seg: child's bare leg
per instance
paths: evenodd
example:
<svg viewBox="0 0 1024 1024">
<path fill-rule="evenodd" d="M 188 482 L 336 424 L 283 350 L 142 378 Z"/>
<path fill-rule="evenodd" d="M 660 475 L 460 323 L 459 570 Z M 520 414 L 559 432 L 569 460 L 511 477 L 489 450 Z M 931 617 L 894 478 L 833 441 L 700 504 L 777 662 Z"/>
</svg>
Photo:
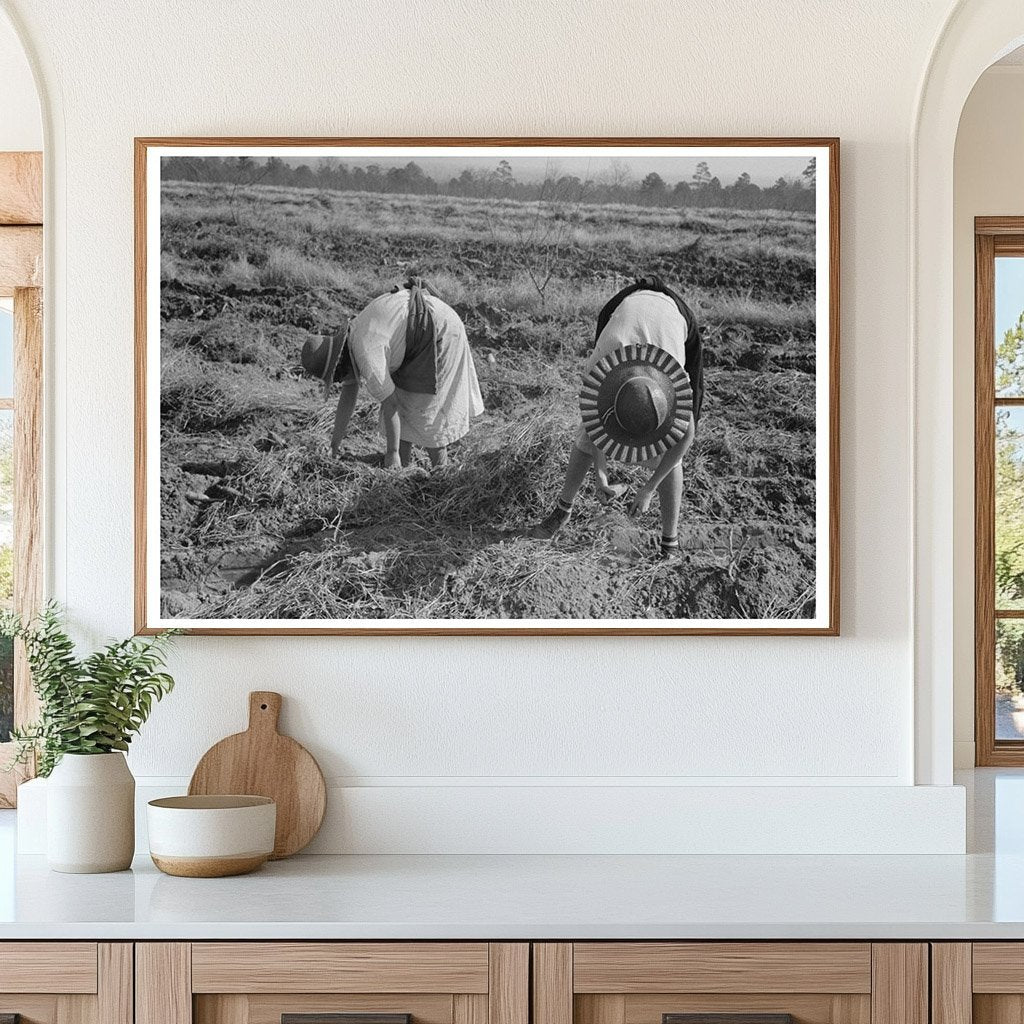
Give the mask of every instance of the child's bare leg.
<svg viewBox="0 0 1024 1024">
<path fill-rule="evenodd" d="M 399 454 L 402 468 L 405 468 L 411 465 L 412 459 L 412 443 L 401 439 L 399 446 Z"/>
<path fill-rule="evenodd" d="M 428 455 L 432 466 L 438 468 L 447 465 L 448 459 L 448 451 L 447 446 L 441 447 L 427 448 Z"/>
<path fill-rule="evenodd" d="M 679 550 L 678 533 L 678 524 L 681 508 L 683 476 L 681 465 L 676 464 L 657 488 L 659 499 L 662 529 L 661 550 L 662 557 L 671 557 Z"/>
<path fill-rule="evenodd" d="M 571 512 L 572 504 L 593 463 L 593 456 L 574 445 L 569 461 L 562 489 L 554 510 L 540 523 L 531 530 L 530 536 L 535 539 L 550 539 L 567 522 Z"/>
<path fill-rule="evenodd" d="M 593 461 L 593 455 L 575 446 L 570 456 L 562 489 L 559 497 L 559 501 L 570 507 L 584 481 Z"/>
</svg>

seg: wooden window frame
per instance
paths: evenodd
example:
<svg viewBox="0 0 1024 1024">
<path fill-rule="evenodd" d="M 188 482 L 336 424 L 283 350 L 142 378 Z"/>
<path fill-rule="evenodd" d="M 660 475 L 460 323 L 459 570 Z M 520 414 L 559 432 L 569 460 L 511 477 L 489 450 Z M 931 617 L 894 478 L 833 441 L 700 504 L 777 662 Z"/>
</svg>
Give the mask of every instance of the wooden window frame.
<svg viewBox="0 0 1024 1024">
<path fill-rule="evenodd" d="M 23 618 L 35 614 L 41 606 L 43 589 L 42 513 L 42 442 L 43 302 L 42 153 L 0 153 L 0 298 L 13 298 L 14 320 L 14 401 L 0 402 L 0 407 L 14 409 L 14 608 Z M 21 645 L 15 651 L 14 692 L 14 721 L 16 726 L 34 720 L 39 710 Z M 15 807 L 18 784 L 34 774 L 33 765 L 21 766 L 14 772 L 3 771 L 15 755 L 14 743 L 0 743 L 0 807 Z"/>
</svg>

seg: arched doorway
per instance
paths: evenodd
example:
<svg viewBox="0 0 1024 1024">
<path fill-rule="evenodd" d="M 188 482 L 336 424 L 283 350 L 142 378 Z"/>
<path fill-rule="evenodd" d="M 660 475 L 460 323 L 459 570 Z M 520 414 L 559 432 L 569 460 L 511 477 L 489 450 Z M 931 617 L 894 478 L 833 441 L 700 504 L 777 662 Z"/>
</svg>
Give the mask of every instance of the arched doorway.
<svg viewBox="0 0 1024 1024">
<path fill-rule="evenodd" d="M 952 780 L 953 757 L 954 634 L 954 597 L 961 580 L 954 574 L 955 506 L 953 394 L 954 372 L 954 149 L 962 110 L 978 78 L 996 59 L 1024 42 L 1024 9 L 1018 0 L 964 0 L 952 12 L 939 37 L 924 76 L 911 139 L 911 318 L 914 366 L 914 586 L 916 733 L 916 781 L 921 784 L 949 784 Z"/>
</svg>

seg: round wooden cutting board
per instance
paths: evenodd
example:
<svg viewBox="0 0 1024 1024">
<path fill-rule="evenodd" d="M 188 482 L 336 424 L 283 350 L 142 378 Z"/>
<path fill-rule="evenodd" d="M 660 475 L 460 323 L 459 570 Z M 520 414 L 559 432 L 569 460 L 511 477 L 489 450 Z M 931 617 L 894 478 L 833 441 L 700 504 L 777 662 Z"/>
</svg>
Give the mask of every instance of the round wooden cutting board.
<svg viewBox="0 0 1024 1024">
<path fill-rule="evenodd" d="M 315 836 L 322 823 L 326 807 L 326 789 L 322 772 L 312 755 L 296 741 L 277 732 L 282 696 L 273 692 L 251 692 L 249 700 L 249 724 L 247 730 L 227 737 L 213 746 L 198 763 L 188 789 L 189 795 L 240 794 L 264 796 L 274 799 L 277 805 L 277 818 L 274 850 L 271 859 L 281 859 L 301 851 Z"/>
</svg>

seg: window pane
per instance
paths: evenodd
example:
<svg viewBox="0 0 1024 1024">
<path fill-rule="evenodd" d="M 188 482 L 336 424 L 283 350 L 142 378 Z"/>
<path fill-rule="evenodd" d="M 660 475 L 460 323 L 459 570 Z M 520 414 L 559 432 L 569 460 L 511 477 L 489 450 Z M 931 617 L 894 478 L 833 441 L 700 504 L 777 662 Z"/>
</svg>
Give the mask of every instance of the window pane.
<svg viewBox="0 0 1024 1024">
<path fill-rule="evenodd" d="M 1024 608 L 1024 408 L 997 408 L 995 430 L 995 608 L 1004 610 Z"/>
<path fill-rule="evenodd" d="M 13 311 L 5 305 L 0 305 L 0 397 L 13 398 Z"/>
<path fill-rule="evenodd" d="M 1019 620 L 996 620 L 996 704 L 995 711 L 997 740 L 1024 740 L 1024 623 Z"/>
<path fill-rule="evenodd" d="M 1024 397 L 1024 257 L 997 257 L 995 261 L 995 387 L 997 397 Z"/>
<path fill-rule="evenodd" d="M 13 599 L 13 414 L 10 410 L 0 410 L 0 606 L 9 607 Z M 13 723 L 13 646 L 10 641 L 0 638 L 0 742 L 7 742 Z"/>
</svg>

